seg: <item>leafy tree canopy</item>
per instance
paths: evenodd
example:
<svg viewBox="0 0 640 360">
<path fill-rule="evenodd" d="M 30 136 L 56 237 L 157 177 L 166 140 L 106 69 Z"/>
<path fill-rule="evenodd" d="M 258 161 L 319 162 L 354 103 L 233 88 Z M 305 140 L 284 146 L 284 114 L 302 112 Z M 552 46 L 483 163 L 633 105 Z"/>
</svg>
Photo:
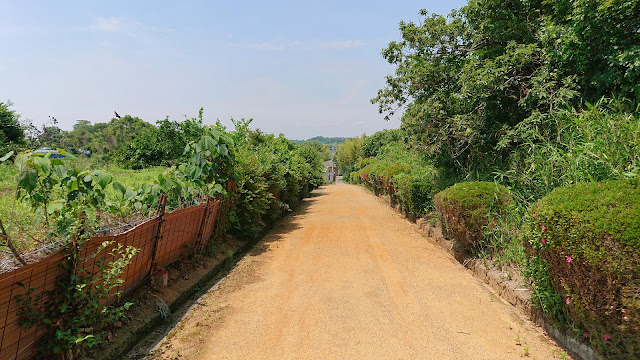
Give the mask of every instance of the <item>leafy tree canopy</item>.
<svg viewBox="0 0 640 360">
<path fill-rule="evenodd" d="M 432 154 L 451 159 L 461 168 L 466 168 L 489 152 L 496 154 L 491 161 L 497 161 L 509 155 L 509 150 L 534 134 L 541 128 L 555 126 L 548 116 L 557 110 L 597 100 L 604 96 L 633 98 L 631 106 L 636 106 L 640 97 L 640 0 L 583 0 L 579 1 L 559 0 L 471 0 L 467 5 L 446 17 L 421 11 L 422 20 L 418 23 L 400 22 L 401 41 L 391 42 L 381 55 L 396 68 L 395 74 L 387 77 L 385 86 L 372 101 L 387 118 L 403 109 L 402 126 L 416 143 Z"/>
<path fill-rule="evenodd" d="M 24 131 L 19 122 L 19 115 L 14 112 L 16 111 L 9 109 L 13 104 L 9 101 L 5 102 L 0 102 L 0 145 L 6 151 L 6 146 L 10 143 L 20 143 L 24 141 L 25 135 Z"/>
</svg>

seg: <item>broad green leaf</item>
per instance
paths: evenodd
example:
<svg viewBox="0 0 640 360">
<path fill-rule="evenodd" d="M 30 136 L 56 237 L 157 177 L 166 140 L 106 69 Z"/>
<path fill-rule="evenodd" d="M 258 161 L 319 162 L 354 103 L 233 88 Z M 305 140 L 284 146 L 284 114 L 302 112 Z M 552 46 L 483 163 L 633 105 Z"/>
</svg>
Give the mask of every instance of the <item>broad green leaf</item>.
<svg viewBox="0 0 640 360">
<path fill-rule="evenodd" d="M 34 156 L 33 158 L 33 162 L 36 167 L 40 169 L 44 172 L 48 171 L 48 170 L 50 166 L 50 160 L 47 158 L 39 156 Z"/>
<path fill-rule="evenodd" d="M 57 165 L 54 167 L 54 171 L 57 176 L 62 178 L 66 176 L 68 172 L 68 168 L 64 165 Z"/>
<path fill-rule="evenodd" d="M 127 189 L 123 195 L 125 200 L 126 198 L 127 200 L 132 198 L 138 194 L 134 191 L 129 189 L 128 191 Z"/>
<path fill-rule="evenodd" d="M 0 157 L 0 162 L 3 162 L 9 159 L 14 153 L 14 151 L 10 151 L 10 152 L 6 154 L 6 155 L 1 158 Z"/>
<path fill-rule="evenodd" d="M 36 171 L 32 170 L 29 170 L 22 173 L 18 182 L 18 187 L 23 189 L 30 193 L 37 187 L 38 181 L 38 175 Z"/>
<path fill-rule="evenodd" d="M 126 191 L 125 187 L 120 183 L 118 182 L 114 182 L 113 181 L 112 186 L 114 189 L 114 190 L 121 192 L 123 196 L 124 195 Z"/>
<path fill-rule="evenodd" d="M 67 185 L 68 189 L 71 191 L 78 190 L 79 186 L 77 179 L 78 178 L 72 177 L 71 176 L 71 180 Z"/>
<path fill-rule="evenodd" d="M 56 211 L 58 211 L 62 210 L 64 206 L 63 205 L 61 202 L 53 202 L 47 205 L 47 212 L 48 214 L 52 214 Z"/>
<path fill-rule="evenodd" d="M 103 189 L 105 189 L 108 184 L 113 180 L 113 176 L 110 173 L 106 172 L 101 172 L 97 175 L 96 180 L 97 184 Z"/>
</svg>

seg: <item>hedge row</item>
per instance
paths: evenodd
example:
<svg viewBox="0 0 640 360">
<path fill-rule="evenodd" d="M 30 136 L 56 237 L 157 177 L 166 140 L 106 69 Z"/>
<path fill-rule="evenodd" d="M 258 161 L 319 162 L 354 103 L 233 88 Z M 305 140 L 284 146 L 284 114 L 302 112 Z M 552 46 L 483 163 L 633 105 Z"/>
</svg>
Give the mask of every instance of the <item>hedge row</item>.
<svg viewBox="0 0 640 360">
<path fill-rule="evenodd" d="M 388 195 L 393 203 L 398 204 L 405 213 L 411 216 L 420 217 L 433 208 L 433 195 L 436 190 L 437 171 L 420 153 L 397 142 L 392 142 L 381 148 L 376 152 L 376 156 L 363 159 L 355 166 L 356 171 L 351 172 L 349 176 L 350 182 L 365 185 L 377 194 Z"/>
<path fill-rule="evenodd" d="M 389 196 L 392 203 L 398 204 L 403 211 L 408 214 L 415 217 L 420 217 L 433 207 L 433 198 L 434 181 L 423 181 L 421 178 L 410 173 L 410 169 L 400 164 L 392 164 L 388 167 L 383 164 L 369 164 L 359 170 L 351 173 L 350 178 L 353 183 L 363 184 L 377 194 L 384 194 Z"/>
<path fill-rule="evenodd" d="M 506 213 L 507 205 L 511 198 L 510 192 L 502 186 L 489 182 L 462 182 L 454 185 L 435 195 L 435 205 L 443 231 L 454 243 L 454 250 L 461 255 L 465 255 L 482 246 L 484 238 L 483 234 L 488 227 L 497 225 L 497 217 L 502 217 Z"/>
<path fill-rule="evenodd" d="M 535 262 L 541 262 L 545 264 L 553 286 L 564 305 L 569 322 L 583 338 L 588 339 L 607 358 L 640 359 L 640 185 L 637 179 L 590 183 L 582 183 L 556 189 L 533 206 L 522 232 Z"/>
<path fill-rule="evenodd" d="M 526 272 L 531 278 L 534 287 L 533 302 L 584 340 L 590 342 L 598 352 L 608 358 L 627 359 L 640 359 L 640 183 L 638 179 L 591 183 L 580 183 L 572 186 L 558 188 L 532 206 L 520 230 L 521 239 L 529 254 Z M 485 238 L 506 214 L 511 194 L 503 187 L 489 182 L 463 182 L 455 185 L 435 195 L 435 204 L 443 231 L 454 243 L 454 249 L 467 255 L 483 245 Z"/>
<path fill-rule="evenodd" d="M 237 173 L 238 177 L 237 186 L 238 199 L 237 204 L 231 211 L 230 218 L 233 232 L 237 235 L 244 238 L 257 238 L 263 233 L 268 224 L 276 220 L 285 212 L 296 206 L 310 191 L 324 183 L 323 174 L 322 155 L 315 149 L 307 144 L 297 145 L 283 136 L 276 136 L 248 130 L 246 136 L 237 139 L 241 161 L 237 164 Z"/>
</svg>

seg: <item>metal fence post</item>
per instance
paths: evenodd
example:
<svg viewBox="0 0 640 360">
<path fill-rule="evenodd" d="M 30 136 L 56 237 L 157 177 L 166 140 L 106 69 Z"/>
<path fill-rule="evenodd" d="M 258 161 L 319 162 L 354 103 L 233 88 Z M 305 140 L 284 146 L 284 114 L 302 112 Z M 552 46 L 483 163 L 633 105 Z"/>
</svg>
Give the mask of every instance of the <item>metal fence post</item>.
<svg viewBox="0 0 640 360">
<path fill-rule="evenodd" d="M 158 224 L 155 235 L 153 244 L 152 251 L 150 266 L 148 274 L 150 276 L 153 272 L 156 265 L 156 255 L 158 243 L 162 236 L 162 225 L 164 221 L 164 216 L 166 207 L 167 197 L 165 194 L 161 194 L 159 199 L 157 215 L 158 217 Z"/>
</svg>

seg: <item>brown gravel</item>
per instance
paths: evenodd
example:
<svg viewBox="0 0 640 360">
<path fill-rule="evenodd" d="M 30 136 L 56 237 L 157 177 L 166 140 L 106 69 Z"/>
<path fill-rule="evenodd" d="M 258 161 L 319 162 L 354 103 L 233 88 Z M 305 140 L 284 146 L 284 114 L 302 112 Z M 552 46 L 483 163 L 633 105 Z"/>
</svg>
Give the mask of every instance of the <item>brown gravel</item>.
<svg viewBox="0 0 640 360">
<path fill-rule="evenodd" d="M 301 208 L 282 222 L 220 283 L 197 302 L 202 305 L 189 312 L 154 350 L 155 358 L 216 359 L 516 359 L 524 357 L 539 359 L 565 358 L 564 352 L 538 328 L 524 318 L 512 307 L 497 297 L 467 270 L 432 242 L 416 231 L 415 227 L 375 197 L 356 185 L 335 185 L 317 189 Z"/>
</svg>

